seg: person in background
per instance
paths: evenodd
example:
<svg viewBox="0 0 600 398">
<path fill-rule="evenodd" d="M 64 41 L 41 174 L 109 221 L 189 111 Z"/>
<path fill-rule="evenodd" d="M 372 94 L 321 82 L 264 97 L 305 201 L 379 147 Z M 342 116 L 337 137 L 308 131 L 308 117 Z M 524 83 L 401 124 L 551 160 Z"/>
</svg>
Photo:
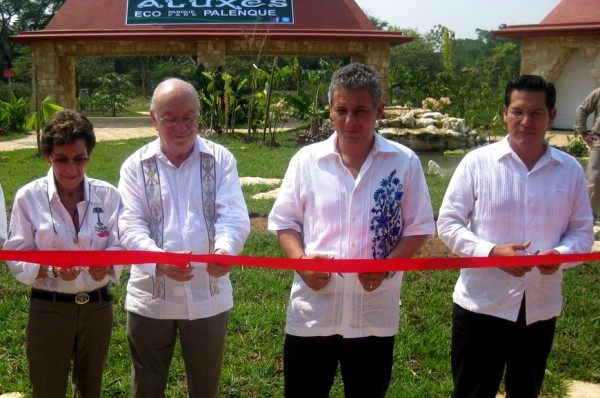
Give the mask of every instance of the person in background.
<svg viewBox="0 0 600 398">
<path fill-rule="evenodd" d="M 589 147 L 589 159 L 587 165 L 586 173 L 588 190 L 592 212 L 595 214 L 600 204 L 600 88 L 595 88 L 583 101 L 576 110 L 576 116 L 575 131 L 580 133 L 582 137 Z M 588 116 L 593 113 L 594 114 L 593 121 L 590 129 L 587 128 L 587 122 Z"/>
<path fill-rule="evenodd" d="M 268 222 L 269 229 L 277 233 L 279 244 L 288 258 L 375 259 L 411 258 L 418 252 L 434 232 L 433 211 L 422 167 L 416 155 L 405 146 L 386 140 L 374 131 L 376 121 L 383 116 L 384 105 L 380 81 L 376 72 L 363 64 L 353 63 L 337 70 L 332 77 L 329 89 L 330 116 L 336 131 L 325 141 L 302 148 L 291 160 Z M 384 397 L 389 386 L 392 370 L 394 342 L 399 326 L 399 305 L 402 272 L 366 272 L 353 275 L 315 271 L 295 271 L 287 314 L 284 361 L 285 397 L 328 397 L 339 363 L 346 397 Z"/>
<path fill-rule="evenodd" d="M 8 267 L 19 281 L 32 287 L 26 345 L 30 379 L 33 389 L 33 397 L 66 397 L 70 368 L 72 368 L 73 397 L 102 397 L 101 389 L 103 372 L 107 358 L 113 323 L 113 299 L 108 286 L 109 282 L 118 283 L 122 268 L 118 266 L 102 267 L 85 267 L 85 254 L 77 253 L 82 262 L 79 267 L 63 268 L 47 264 L 36 264 L 9 260 Z M 56 112 L 50 119 L 41 134 L 41 153 L 51 166 L 46 176 L 31 182 L 19 189 L 14 200 L 8 238 L 4 246 L 4 250 L 121 250 L 117 229 L 120 207 L 120 197 L 116 188 L 107 182 L 87 177 L 86 170 L 96 141 L 92 124 L 87 118 L 71 110 Z"/>
<path fill-rule="evenodd" d="M 4 195 L 1 184 L 0 186 L 0 246 L 2 246 L 5 241 L 7 237 L 7 223 L 6 208 Z"/>
<path fill-rule="evenodd" d="M 124 207 L 119 223 L 122 243 L 128 250 L 160 251 L 211 254 L 236 255 L 241 251 L 250 230 L 249 216 L 241 189 L 235 159 L 224 147 L 199 137 L 197 133 L 200 104 L 197 91 L 191 84 L 174 78 L 162 82 L 156 87 L 151 102 L 150 115 L 159 137 L 132 154 L 122 165 L 119 185 Z M 128 313 L 127 332 L 132 361 L 132 396 L 141 398 L 164 397 L 172 355 L 178 334 L 187 376 L 187 385 L 190 397 L 218 397 L 228 314 L 233 305 L 232 288 L 228 275 L 231 267 L 214 263 L 192 263 L 185 267 L 162 263 L 133 265 L 127 288 L 126 307 Z"/>
<path fill-rule="evenodd" d="M 574 158 L 564 152 L 551 147 L 545 139 L 546 130 L 552 125 L 556 114 L 555 104 L 556 94 L 554 86 L 539 76 L 523 75 L 506 85 L 503 112 L 508 134 L 503 140 L 474 150 L 466 155 L 453 174 L 442 203 L 437 223 L 439 237 L 457 256 L 466 257 L 544 255 L 589 252 L 593 244 L 592 217 L 582 167 Z M 453 320 L 451 350 L 451 365 L 454 383 L 454 397 L 495 398 L 504 374 L 506 397 L 537 397 L 540 392 L 562 302 L 561 288 L 564 269 L 576 264 L 540 265 L 491 268 L 462 268 L 454 290 Z"/>
</svg>

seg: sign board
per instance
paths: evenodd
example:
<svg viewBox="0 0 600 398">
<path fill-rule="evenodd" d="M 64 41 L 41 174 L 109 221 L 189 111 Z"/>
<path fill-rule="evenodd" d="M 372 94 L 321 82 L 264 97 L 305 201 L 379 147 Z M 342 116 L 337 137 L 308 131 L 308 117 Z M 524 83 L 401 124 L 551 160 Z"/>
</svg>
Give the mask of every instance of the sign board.
<svg viewBox="0 0 600 398">
<path fill-rule="evenodd" d="M 126 25 L 157 25 L 180 24 L 293 24 L 293 0 L 127 0 Z"/>
<path fill-rule="evenodd" d="M 10 69 L 5 69 L 4 68 L 3 73 L 4 78 L 6 78 L 10 79 L 14 77 L 15 75 L 15 74 L 14 70 Z"/>
</svg>

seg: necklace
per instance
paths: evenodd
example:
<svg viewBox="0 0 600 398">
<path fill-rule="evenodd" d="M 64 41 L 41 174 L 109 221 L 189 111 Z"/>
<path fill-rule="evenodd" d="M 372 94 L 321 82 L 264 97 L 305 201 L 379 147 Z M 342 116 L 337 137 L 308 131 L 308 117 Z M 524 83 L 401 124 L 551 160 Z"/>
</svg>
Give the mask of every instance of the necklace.
<svg viewBox="0 0 600 398">
<path fill-rule="evenodd" d="M 73 239 L 73 243 L 78 243 L 78 234 L 80 229 L 83 224 L 89 209 L 90 201 L 88 200 L 83 216 L 78 224 L 77 221 L 78 215 L 77 206 L 75 204 L 75 209 L 71 211 L 67 209 L 67 208 L 60 198 L 60 195 L 58 195 L 61 203 L 67 212 L 71 216 L 71 220 L 75 228 L 75 235 Z M 58 235 L 54 218 L 49 196 L 48 197 L 48 203 L 51 219 L 52 217 L 53 229 L 54 233 Z M 89 189 L 91 192 L 91 185 L 92 184 L 88 183 Z M 81 200 L 85 199 L 81 196 Z M 65 222 L 64 218 L 62 222 Z M 84 195 L 82 192 L 82 196 Z"/>
</svg>

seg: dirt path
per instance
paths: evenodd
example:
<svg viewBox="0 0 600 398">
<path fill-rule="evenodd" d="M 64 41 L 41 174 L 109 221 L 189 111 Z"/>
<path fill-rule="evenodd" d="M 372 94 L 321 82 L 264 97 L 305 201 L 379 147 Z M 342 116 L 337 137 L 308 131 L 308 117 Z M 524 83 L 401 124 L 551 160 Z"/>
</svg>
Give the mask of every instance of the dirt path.
<svg viewBox="0 0 600 398">
<path fill-rule="evenodd" d="M 90 120 L 94 126 L 97 141 L 126 139 L 150 136 L 155 136 L 156 132 L 149 117 L 119 117 L 115 118 L 101 117 L 89 117 Z M 37 147 L 35 132 L 30 132 L 27 136 L 17 140 L 0 142 L 0 151 L 7 151 L 20 149 L 33 148 Z"/>
</svg>

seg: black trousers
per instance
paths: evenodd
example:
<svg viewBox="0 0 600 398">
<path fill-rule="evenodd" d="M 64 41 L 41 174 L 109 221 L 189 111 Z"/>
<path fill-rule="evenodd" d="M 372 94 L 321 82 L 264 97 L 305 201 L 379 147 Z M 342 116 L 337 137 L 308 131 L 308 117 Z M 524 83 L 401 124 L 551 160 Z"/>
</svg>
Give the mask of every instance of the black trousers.
<svg viewBox="0 0 600 398">
<path fill-rule="evenodd" d="M 454 304 L 453 319 L 451 359 L 455 398 L 494 398 L 498 390 L 504 373 L 506 398 L 534 398 L 538 396 L 542 385 L 548 356 L 551 350 L 556 324 L 556 317 L 528 325 L 525 322 L 524 300 L 516 323 L 492 316 L 474 313 Z"/>
<path fill-rule="evenodd" d="M 395 336 L 385 337 L 344 338 L 338 335 L 319 337 L 300 337 L 287 334 L 285 339 L 284 350 L 284 364 L 285 398 L 328 398 L 337 371 L 338 363 L 340 364 L 346 398 L 384 398 L 390 383 L 393 360 L 393 351 Z"/>
</svg>

